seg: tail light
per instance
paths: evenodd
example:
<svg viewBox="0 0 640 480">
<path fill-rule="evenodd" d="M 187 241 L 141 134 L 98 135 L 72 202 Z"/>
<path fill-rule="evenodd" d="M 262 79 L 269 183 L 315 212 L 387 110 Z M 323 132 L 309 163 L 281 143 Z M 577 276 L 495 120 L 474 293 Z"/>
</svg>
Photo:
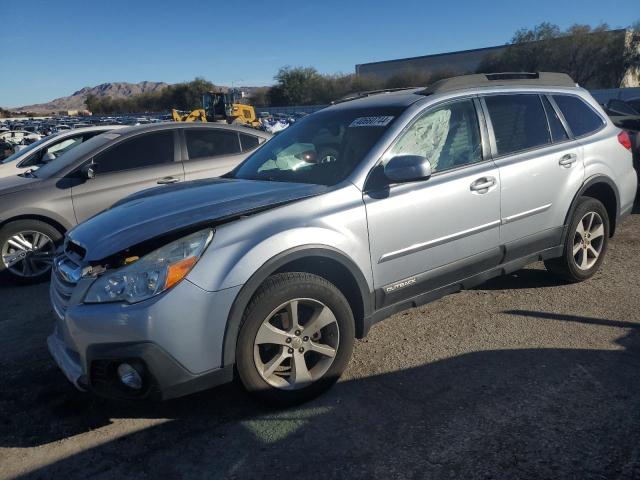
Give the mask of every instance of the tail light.
<svg viewBox="0 0 640 480">
<path fill-rule="evenodd" d="M 632 146 L 631 139 L 627 131 L 621 131 L 618 135 L 618 140 L 620 144 L 628 150 L 631 150 Z"/>
</svg>

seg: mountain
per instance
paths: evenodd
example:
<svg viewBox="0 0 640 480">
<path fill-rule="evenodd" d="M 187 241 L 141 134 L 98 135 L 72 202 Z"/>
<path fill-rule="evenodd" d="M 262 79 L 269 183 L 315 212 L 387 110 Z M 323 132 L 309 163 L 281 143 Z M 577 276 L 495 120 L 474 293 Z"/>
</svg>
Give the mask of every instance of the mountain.
<svg viewBox="0 0 640 480">
<path fill-rule="evenodd" d="M 105 96 L 109 96 L 113 98 L 123 98 L 132 96 L 138 94 L 158 91 L 167 87 L 168 83 L 160 82 L 143 81 L 139 83 L 117 82 L 104 83 L 94 87 L 85 87 L 75 92 L 69 96 L 55 99 L 49 102 L 12 108 L 11 111 L 27 111 L 37 113 L 39 112 L 46 113 L 68 110 L 79 110 L 86 109 L 85 100 L 88 95 L 92 94 L 100 97 Z"/>
</svg>

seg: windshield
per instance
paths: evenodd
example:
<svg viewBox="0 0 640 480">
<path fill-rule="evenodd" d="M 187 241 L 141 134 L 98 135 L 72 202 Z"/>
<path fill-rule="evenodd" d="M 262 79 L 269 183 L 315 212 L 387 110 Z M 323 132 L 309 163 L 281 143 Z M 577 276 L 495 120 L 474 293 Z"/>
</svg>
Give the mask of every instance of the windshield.
<svg viewBox="0 0 640 480">
<path fill-rule="evenodd" d="M 252 155 L 229 175 L 232 178 L 326 185 L 334 185 L 348 177 L 398 116 L 403 112 L 403 107 L 389 108 L 347 109 L 320 111 L 301 120 L 277 135 Z"/>
<path fill-rule="evenodd" d="M 26 154 L 36 149 L 43 143 L 46 141 L 52 140 L 50 136 L 49 137 L 45 137 L 37 141 L 25 148 L 17 151 L 11 155 L 0 162 L 0 163 L 5 164 L 11 163 Z"/>
<path fill-rule="evenodd" d="M 47 178 L 54 177 L 71 165 L 75 163 L 85 155 L 95 150 L 120 135 L 112 133 L 105 133 L 94 137 L 84 142 L 59 156 L 41 167 L 32 174 L 39 178 Z"/>
</svg>

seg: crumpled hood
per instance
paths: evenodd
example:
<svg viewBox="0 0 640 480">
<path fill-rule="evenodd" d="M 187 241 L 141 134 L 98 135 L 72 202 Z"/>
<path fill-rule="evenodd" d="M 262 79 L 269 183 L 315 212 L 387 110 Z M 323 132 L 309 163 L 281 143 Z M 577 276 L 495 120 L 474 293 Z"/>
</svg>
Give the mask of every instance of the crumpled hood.
<svg viewBox="0 0 640 480">
<path fill-rule="evenodd" d="M 34 184 L 41 181 L 40 179 L 33 177 L 23 177 L 17 175 L 18 171 L 16 171 L 11 175 L 0 179 L 0 196 L 7 194 L 14 193 L 19 191 L 30 187 Z"/>
<path fill-rule="evenodd" d="M 102 212 L 77 226 L 68 233 L 68 237 L 86 250 L 85 260 L 91 262 L 98 261 L 145 241 L 167 234 L 194 226 L 212 224 L 232 217 L 275 206 L 325 192 L 329 187 L 316 185 L 215 178 L 153 188 L 130 196 L 118 202 L 108 210 Z"/>
</svg>

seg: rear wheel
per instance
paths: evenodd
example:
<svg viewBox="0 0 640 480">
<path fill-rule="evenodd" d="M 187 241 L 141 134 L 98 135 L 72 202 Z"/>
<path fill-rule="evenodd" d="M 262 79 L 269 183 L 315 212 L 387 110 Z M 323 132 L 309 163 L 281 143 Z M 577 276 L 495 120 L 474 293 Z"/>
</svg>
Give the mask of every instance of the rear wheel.
<svg viewBox="0 0 640 480">
<path fill-rule="evenodd" d="M 266 401 L 280 405 L 289 405 L 308 400 L 318 395 L 335 383 L 347 366 L 352 352 L 355 332 L 353 316 L 347 300 L 335 286 L 323 278 L 308 273 L 284 273 L 269 277 L 256 293 L 246 310 L 236 349 L 236 364 L 241 381 L 248 391 Z"/>
<path fill-rule="evenodd" d="M 26 284 L 42 282 L 49 278 L 56 248 L 63 236 L 57 229 L 46 223 L 36 220 L 19 220 L 7 224 L 0 229 L 0 274 L 14 282 Z"/>
<path fill-rule="evenodd" d="M 575 282 L 586 280 L 595 274 L 603 260 L 607 249 L 610 229 L 609 219 L 605 206 L 599 201 L 590 197 L 581 197 L 576 207 L 565 243 L 562 257 L 545 261 L 545 267 L 550 271 L 568 281 Z"/>
</svg>

